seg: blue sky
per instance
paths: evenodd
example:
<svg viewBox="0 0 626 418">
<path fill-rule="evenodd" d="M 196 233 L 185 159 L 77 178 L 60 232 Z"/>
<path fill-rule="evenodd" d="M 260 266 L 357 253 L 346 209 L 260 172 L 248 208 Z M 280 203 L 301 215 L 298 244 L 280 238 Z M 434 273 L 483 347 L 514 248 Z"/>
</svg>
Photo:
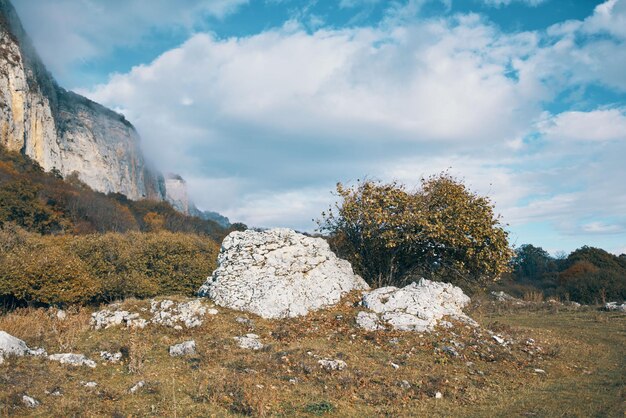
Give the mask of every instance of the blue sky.
<svg viewBox="0 0 626 418">
<path fill-rule="evenodd" d="M 552 252 L 568 251 L 591 244 L 620 254 L 626 250 L 626 0 L 347 0 L 325 1 L 279 0 L 14 0 L 15 6 L 44 61 L 61 84 L 124 113 L 141 133 L 145 153 L 161 170 L 178 172 L 186 178 L 196 204 L 255 226 L 285 226 L 312 231 L 315 219 L 334 199 L 331 193 L 337 180 L 348 184 L 364 177 L 398 181 L 415 188 L 421 178 L 447 169 L 465 181 L 471 189 L 491 197 L 509 228 L 512 244 L 534 243 Z"/>
</svg>

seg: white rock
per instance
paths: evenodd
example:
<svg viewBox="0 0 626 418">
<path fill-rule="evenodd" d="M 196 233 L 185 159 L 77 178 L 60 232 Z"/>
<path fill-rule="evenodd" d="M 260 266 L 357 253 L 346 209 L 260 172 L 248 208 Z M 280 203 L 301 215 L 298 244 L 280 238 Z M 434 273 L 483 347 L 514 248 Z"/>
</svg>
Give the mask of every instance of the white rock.
<svg viewBox="0 0 626 418">
<path fill-rule="evenodd" d="M 609 302 L 605 304 L 605 309 L 609 311 L 615 311 L 626 312 L 626 302 L 625 302 L 620 305 L 616 302 Z"/>
<path fill-rule="evenodd" d="M 362 311 L 358 313 L 356 318 L 356 322 L 359 327 L 364 329 L 368 331 L 374 331 L 384 329 L 384 325 L 381 325 L 377 314 L 373 312 L 366 312 Z"/>
<path fill-rule="evenodd" d="M 119 362 L 122 358 L 122 356 L 123 356 L 121 352 L 111 353 L 107 351 L 100 351 L 100 356 L 103 360 L 111 363 L 115 363 Z"/>
<path fill-rule="evenodd" d="M 89 381 L 91 382 L 83 382 L 83 386 L 89 388 L 94 388 L 98 386 L 98 383 L 93 381 Z"/>
<path fill-rule="evenodd" d="M 23 356 L 29 353 L 31 349 L 29 349 L 24 341 L 13 336 L 3 331 L 0 331 L 0 358 L 11 355 L 16 356 Z"/>
<path fill-rule="evenodd" d="M 67 314 L 64 310 L 60 310 L 60 308 L 56 313 L 56 317 L 58 320 L 63 321 L 67 318 Z"/>
<path fill-rule="evenodd" d="M 10 356 L 23 356 L 27 355 L 36 356 L 45 356 L 46 352 L 43 348 L 33 349 L 29 348 L 24 341 L 9 334 L 4 331 L 0 331 L 0 364 L 4 363 L 4 358 Z"/>
<path fill-rule="evenodd" d="M 136 393 L 139 390 L 145 386 L 145 381 L 138 381 L 134 386 L 129 389 L 129 393 L 132 394 Z"/>
<path fill-rule="evenodd" d="M 508 294 L 503 291 L 492 291 L 491 294 L 494 298 L 495 300 L 501 302 L 512 301 L 516 301 L 520 300 Z"/>
<path fill-rule="evenodd" d="M 505 345 L 507 344 L 505 340 L 501 337 L 497 335 L 493 335 L 492 337 L 497 343 L 501 345 Z"/>
<path fill-rule="evenodd" d="M 224 239 L 218 259 L 219 266 L 199 291 L 200 296 L 208 296 L 217 304 L 228 308 L 251 312 L 265 318 L 281 318 L 305 315 L 311 311 L 334 305 L 347 293 L 356 289 L 368 289 L 367 284 L 359 276 L 354 274 L 349 263 L 336 257 L 325 240 L 305 236 L 288 229 L 274 229 L 266 231 L 257 231 L 233 232 Z"/>
<path fill-rule="evenodd" d="M 139 313 L 133 313 L 126 311 L 112 311 L 108 309 L 105 309 L 91 314 L 91 325 L 97 330 L 102 329 L 106 329 L 113 326 L 122 325 L 129 327 L 145 328 L 146 324 L 146 321 L 140 317 Z"/>
<path fill-rule="evenodd" d="M 60 354 L 53 354 L 48 356 L 49 360 L 61 362 L 59 363 L 63 364 L 67 364 L 75 366 L 87 366 L 91 368 L 95 368 L 96 364 L 94 361 L 89 359 L 82 354 L 66 353 Z"/>
<path fill-rule="evenodd" d="M 436 392 L 434 397 L 437 399 L 439 399 L 443 398 L 443 394 L 442 393 L 438 391 L 439 392 Z"/>
<path fill-rule="evenodd" d="M 470 302 L 470 298 L 459 288 L 450 284 L 437 282 L 422 279 L 417 283 L 413 283 L 403 288 L 399 288 L 391 286 L 380 288 L 363 294 L 363 306 L 376 313 L 378 319 L 390 325 L 395 329 L 405 331 L 415 331 L 419 332 L 432 331 L 441 319 L 446 316 L 461 320 L 474 322 L 463 313 L 462 309 Z M 370 322 L 376 319 L 370 314 L 367 318 Z"/>
<path fill-rule="evenodd" d="M 40 402 L 33 398 L 27 395 L 23 395 L 22 397 L 22 401 L 25 406 L 29 408 L 34 408 L 40 405 Z"/>
<path fill-rule="evenodd" d="M 153 315 L 151 322 L 170 327 L 174 327 L 183 325 L 187 328 L 193 328 L 201 326 L 203 322 L 202 319 L 208 310 L 201 299 L 195 299 L 190 301 L 177 303 L 171 300 L 155 301 L 151 301 L 151 312 Z M 218 314 L 216 310 L 211 310 L 215 312 L 210 315 Z"/>
<path fill-rule="evenodd" d="M 237 342 L 239 347 L 245 349 L 260 350 L 265 346 L 261 342 L 259 336 L 251 333 L 244 336 L 239 336 L 233 337 Z"/>
<path fill-rule="evenodd" d="M 182 343 L 170 346 L 169 351 L 169 356 L 175 356 L 192 355 L 196 354 L 196 344 L 194 340 L 189 340 L 191 341 L 186 341 Z"/>
<path fill-rule="evenodd" d="M 346 368 L 347 367 L 347 363 L 345 361 L 336 359 L 337 360 L 329 359 L 321 359 L 317 361 L 320 366 L 320 367 L 328 371 L 340 371 Z"/>
</svg>

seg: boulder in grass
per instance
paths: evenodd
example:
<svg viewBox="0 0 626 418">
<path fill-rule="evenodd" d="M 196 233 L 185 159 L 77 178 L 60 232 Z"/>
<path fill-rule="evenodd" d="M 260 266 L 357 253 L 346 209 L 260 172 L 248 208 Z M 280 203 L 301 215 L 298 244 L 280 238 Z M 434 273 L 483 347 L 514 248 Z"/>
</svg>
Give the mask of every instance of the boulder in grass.
<svg viewBox="0 0 626 418">
<path fill-rule="evenodd" d="M 372 330 L 378 329 L 380 323 L 385 323 L 398 330 L 423 332 L 432 330 L 443 317 L 450 317 L 467 322 L 474 323 L 471 319 L 464 314 L 462 310 L 470 302 L 470 298 L 459 288 L 453 285 L 421 279 L 419 282 L 411 284 L 403 288 L 399 288 L 391 286 L 380 288 L 364 294 L 363 299 L 363 306 L 373 312 L 358 313 L 357 324 L 365 329 Z"/>
<path fill-rule="evenodd" d="M 367 283 L 359 276 L 354 273 L 349 262 L 338 258 L 331 250 L 327 242 L 320 238 L 309 237 L 288 229 L 272 229 L 265 231 L 248 230 L 243 232 L 233 232 L 224 239 L 218 259 L 219 266 L 199 291 L 200 295 L 209 297 L 218 305 L 233 309 L 250 312 L 265 318 L 282 318 L 302 316 L 309 312 L 337 304 L 344 295 L 353 290 L 369 290 Z"/>
</svg>

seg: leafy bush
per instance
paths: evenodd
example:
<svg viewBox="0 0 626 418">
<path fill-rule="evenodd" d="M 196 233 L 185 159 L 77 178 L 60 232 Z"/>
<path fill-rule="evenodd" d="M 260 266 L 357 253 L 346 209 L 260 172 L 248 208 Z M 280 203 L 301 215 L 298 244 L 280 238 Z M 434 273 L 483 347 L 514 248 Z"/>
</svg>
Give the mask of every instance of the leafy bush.
<svg viewBox="0 0 626 418">
<path fill-rule="evenodd" d="M 371 181 L 360 182 L 355 188 L 345 188 L 342 184 L 337 184 L 337 192 L 343 201 L 336 208 L 322 214 L 323 219 L 319 221 L 320 231 L 330 233 L 329 241 L 334 250 L 350 261 L 359 273 L 372 285 L 402 284 L 421 276 L 432 279 L 465 284 L 470 286 L 481 285 L 498 278 L 501 273 L 508 271 L 512 253 L 508 246 L 507 235 L 493 211 L 493 207 L 488 198 L 482 197 L 468 190 L 465 185 L 447 174 L 442 174 L 422 180 L 421 189 L 411 193 L 397 183 L 384 184 Z"/>
<path fill-rule="evenodd" d="M 218 245 L 209 238 L 198 235 L 166 232 L 150 233 L 133 232 L 124 234 L 114 233 L 73 236 L 42 236 L 26 232 L 14 227 L 0 228 L 0 245 L 3 250 L 0 254 L 0 296 L 32 303 L 53 304 L 62 305 L 66 304 L 108 301 L 129 297 L 150 297 L 161 294 L 178 294 L 193 295 L 216 266 Z"/>
</svg>

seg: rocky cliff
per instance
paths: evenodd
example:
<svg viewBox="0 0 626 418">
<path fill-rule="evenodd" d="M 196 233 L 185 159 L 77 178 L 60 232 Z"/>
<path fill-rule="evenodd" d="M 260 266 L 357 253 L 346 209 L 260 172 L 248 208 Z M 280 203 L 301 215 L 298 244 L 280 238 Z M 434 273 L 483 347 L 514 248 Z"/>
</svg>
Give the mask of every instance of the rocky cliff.
<svg viewBox="0 0 626 418">
<path fill-rule="evenodd" d="M 63 176 L 76 172 L 81 180 L 94 189 L 106 193 L 115 191 L 135 200 L 143 198 L 165 199 L 165 184 L 162 176 L 147 167 L 139 146 L 139 137 L 133 126 L 122 116 L 86 98 L 59 87 L 40 60 L 13 7 L 8 0 L 0 0 L 0 144 L 23 153 L 34 159 L 47 171 L 57 169 Z"/>
</svg>

